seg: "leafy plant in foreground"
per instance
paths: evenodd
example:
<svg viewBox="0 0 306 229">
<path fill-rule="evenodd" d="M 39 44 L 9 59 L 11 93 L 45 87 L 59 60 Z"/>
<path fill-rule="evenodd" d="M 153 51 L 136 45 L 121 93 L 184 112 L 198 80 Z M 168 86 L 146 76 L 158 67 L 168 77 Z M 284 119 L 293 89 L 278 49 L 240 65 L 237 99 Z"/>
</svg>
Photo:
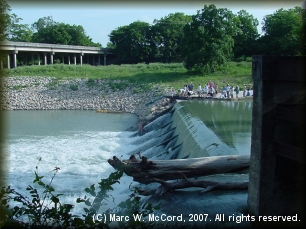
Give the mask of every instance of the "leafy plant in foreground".
<svg viewBox="0 0 306 229">
<path fill-rule="evenodd" d="M 84 198 L 79 198 L 75 201 L 78 203 L 85 203 L 86 207 L 83 208 L 85 213 L 82 216 L 84 217 L 84 221 L 83 223 L 81 218 L 75 218 L 75 222 L 79 225 L 85 224 L 86 225 L 93 226 L 94 224 L 93 218 L 98 212 L 101 206 L 105 205 L 106 203 L 105 202 L 108 198 L 112 197 L 114 201 L 114 198 L 108 193 L 110 190 L 114 190 L 112 186 L 116 183 L 120 183 L 119 180 L 123 175 L 123 171 L 118 171 L 111 173 L 108 178 L 104 179 L 100 179 L 102 180 L 98 183 L 98 186 L 99 190 L 96 190 L 96 188 L 94 184 L 90 186 L 91 187 L 85 189 L 85 192 L 89 194 L 94 197 L 92 201 L 91 201 L 89 197 L 85 196 Z M 102 224 L 107 227 L 107 224 L 104 222 L 99 223 Z M 108 209 L 105 213 L 109 214 L 110 209 L 109 211 Z"/>
<path fill-rule="evenodd" d="M 72 215 L 70 212 L 74 205 L 68 204 L 61 204 L 59 197 L 63 194 L 54 194 L 55 190 L 51 185 L 54 179 L 60 168 L 55 167 L 53 176 L 48 184 L 44 183 L 42 179 L 45 177 L 38 174 L 38 166 L 36 166 L 35 177 L 32 183 L 36 183 L 42 190 L 40 191 L 36 188 L 30 185 L 26 189 L 29 193 L 30 197 L 23 195 L 14 189 L 13 190 L 10 186 L 6 188 L 4 186 L 1 190 L 0 201 L 1 199 L 1 204 L 11 211 L 11 217 L 8 219 L 11 221 L 15 221 L 19 222 L 23 226 L 29 225 L 34 226 L 46 226 L 59 227 L 63 228 L 68 227 L 71 223 Z M 11 201 L 12 202 L 18 203 L 10 209 Z M 23 223 L 27 217 L 28 223 Z"/>
<path fill-rule="evenodd" d="M 142 202 L 137 194 L 137 188 L 135 188 L 129 198 L 121 202 L 118 206 L 113 209 L 109 208 L 103 211 L 99 211 L 101 207 L 106 205 L 111 197 L 114 202 L 114 197 L 108 192 L 114 190 L 112 186 L 116 183 L 120 183 L 119 180 L 123 175 L 123 171 L 117 171 L 110 174 L 108 178 L 103 179 L 96 185 L 92 185 L 84 190 L 87 194 L 82 198 L 77 198 L 76 202 L 85 204 L 84 213 L 80 216 L 72 214 L 72 210 L 75 206 L 71 204 L 63 204 L 60 200 L 61 194 L 56 194 L 54 189 L 51 185 L 60 168 L 55 167 L 53 175 L 48 184 L 43 181 L 44 176 L 38 175 L 38 166 L 36 166 L 34 183 L 40 186 L 36 188 L 30 185 L 26 189 L 30 196 L 24 195 L 10 187 L 3 187 L 0 191 L 0 228 L 4 227 L 7 228 L 13 227 L 24 228 L 46 227 L 55 228 L 110 228 L 109 224 L 111 223 L 109 217 L 104 221 L 94 221 L 94 217 L 98 214 L 110 216 L 112 214 L 127 216 L 132 220 L 118 222 L 120 228 L 131 228 L 148 226 L 147 223 L 134 216 L 137 215 L 143 219 L 149 215 L 156 208 L 149 203 Z"/>
</svg>

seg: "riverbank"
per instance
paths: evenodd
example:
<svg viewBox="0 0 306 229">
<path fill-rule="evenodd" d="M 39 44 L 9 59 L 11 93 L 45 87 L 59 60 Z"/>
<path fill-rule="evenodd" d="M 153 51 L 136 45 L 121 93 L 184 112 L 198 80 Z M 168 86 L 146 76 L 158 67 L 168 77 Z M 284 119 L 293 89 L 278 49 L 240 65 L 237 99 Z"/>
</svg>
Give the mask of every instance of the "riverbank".
<svg viewBox="0 0 306 229">
<path fill-rule="evenodd" d="M 54 77 L 6 77 L 3 90 L 4 97 L 1 101 L 0 110 L 90 110 L 103 111 L 108 113 L 115 112 L 113 113 L 123 112 L 135 114 L 138 119 L 138 123 L 143 123 L 152 120 L 171 108 L 175 102 L 171 97 L 171 88 L 162 85 L 154 84 L 149 85 L 145 84 L 133 84 L 126 80 L 113 80 L 109 79 L 91 80 L 86 78 L 82 78 L 70 80 L 60 80 Z M 243 92 L 239 91 L 239 99 L 243 99 Z M 220 93 L 214 98 L 220 100 Z M 203 99 L 202 97 L 194 96 L 194 99 Z"/>
<path fill-rule="evenodd" d="M 170 90 L 160 85 L 151 85 L 149 90 L 144 89 L 145 86 L 140 84 L 132 84 L 124 80 L 115 80 L 105 79 L 97 81 L 91 81 L 87 79 L 59 80 L 52 77 L 6 77 L 3 91 L 4 97 L 1 102 L 1 110 L 98 110 L 121 111 L 137 115 L 139 123 L 153 118 L 156 115 L 162 112 L 172 106 L 169 99 L 163 97 L 170 94 Z"/>
</svg>

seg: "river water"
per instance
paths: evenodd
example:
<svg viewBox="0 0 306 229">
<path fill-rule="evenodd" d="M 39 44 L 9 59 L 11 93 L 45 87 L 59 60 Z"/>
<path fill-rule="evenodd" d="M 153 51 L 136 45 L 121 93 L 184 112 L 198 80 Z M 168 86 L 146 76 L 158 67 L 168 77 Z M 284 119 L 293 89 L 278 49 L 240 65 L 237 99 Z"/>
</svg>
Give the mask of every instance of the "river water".
<svg viewBox="0 0 306 229">
<path fill-rule="evenodd" d="M 251 125 L 252 101 L 207 101 L 192 101 L 182 102 L 176 105 L 176 111 L 170 115 L 166 115 L 145 128 L 146 133 L 142 136 L 138 136 L 137 132 L 125 131 L 130 127 L 136 124 L 137 118 L 131 114 L 111 114 L 88 111 L 61 110 L 55 111 L 3 111 L 6 118 L 7 127 L 5 133 L 5 162 L 3 168 L 6 172 L 5 183 L 15 189 L 26 195 L 26 188 L 29 184 L 33 185 L 35 167 L 38 166 L 38 173 L 43 176 L 46 183 L 50 180 L 54 173 L 54 167 L 60 168 L 52 184 L 57 193 L 65 194 L 61 197 L 61 202 L 75 204 L 74 213 L 80 215 L 83 211 L 83 206 L 75 202 L 77 198 L 86 196 L 84 189 L 106 177 L 115 170 L 106 162 L 115 155 L 119 158 L 126 159 L 132 154 L 139 151 L 149 158 L 166 159 L 173 157 L 180 158 L 234 154 L 249 154 L 251 141 Z M 247 191 L 216 191 L 202 195 L 196 190 L 180 191 L 164 198 L 154 197 L 146 198 L 150 201 L 162 203 L 166 206 L 159 211 L 175 215 L 182 213 L 206 213 L 211 215 L 220 213 L 231 214 L 238 214 L 245 208 L 247 199 Z M 115 203 L 109 205 L 113 206 L 126 198 L 130 193 L 129 184 L 137 185 L 131 177 L 125 176 L 114 186 L 115 190 L 112 194 L 115 199 Z M 235 174 L 234 176 L 222 175 L 215 178 L 221 180 L 227 180 L 232 179 L 241 181 L 248 180 L 248 174 Z M 168 137 L 178 136 L 167 145 L 157 146 L 161 142 L 165 140 L 160 137 L 168 136 L 163 132 L 172 133 Z M 170 122 L 168 130 L 163 126 Z M 157 158 L 157 154 L 162 156 L 164 151 L 166 156 Z M 170 150 L 175 148 L 180 150 L 175 152 Z M 164 132 L 159 131 L 161 126 Z M 176 148 L 177 144 L 182 146 Z"/>
</svg>

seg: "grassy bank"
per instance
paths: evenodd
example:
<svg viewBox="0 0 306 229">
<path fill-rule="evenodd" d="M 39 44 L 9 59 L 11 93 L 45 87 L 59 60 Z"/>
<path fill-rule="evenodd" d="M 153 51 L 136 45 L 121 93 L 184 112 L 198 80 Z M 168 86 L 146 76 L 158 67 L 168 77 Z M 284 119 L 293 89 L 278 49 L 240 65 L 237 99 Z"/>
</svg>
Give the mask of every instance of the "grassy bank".
<svg viewBox="0 0 306 229">
<path fill-rule="evenodd" d="M 196 72 L 188 72 L 184 67 L 182 63 L 163 64 L 161 63 L 152 63 L 148 65 L 143 63 L 132 65 L 112 65 L 106 66 L 74 65 L 55 64 L 53 65 L 29 66 L 19 67 L 15 69 L 6 69 L 4 73 L 7 76 L 51 76 L 60 79 L 69 79 L 80 78 L 99 79 L 128 80 L 131 82 L 148 84 L 151 83 L 157 83 L 172 87 L 176 89 L 182 88 L 183 85 L 187 83 L 193 82 L 196 88 L 198 84 L 204 85 L 210 80 L 211 80 L 221 86 L 228 83 L 234 85 L 238 84 L 242 87 L 243 84 L 248 84 L 252 83 L 251 72 L 251 62 L 230 62 L 224 66 L 215 69 L 215 72 L 208 75 L 204 75 Z"/>
</svg>

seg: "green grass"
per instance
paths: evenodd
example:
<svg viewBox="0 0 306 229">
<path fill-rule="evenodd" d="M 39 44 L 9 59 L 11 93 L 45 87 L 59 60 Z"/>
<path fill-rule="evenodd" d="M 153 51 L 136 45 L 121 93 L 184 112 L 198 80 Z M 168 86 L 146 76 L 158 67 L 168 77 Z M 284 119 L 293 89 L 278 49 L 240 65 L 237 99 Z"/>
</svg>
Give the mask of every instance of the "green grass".
<svg viewBox="0 0 306 229">
<path fill-rule="evenodd" d="M 64 79 L 87 78 L 89 85 L 94 85 L 94 80 L 99 79 L 126 80 L 132 83 L 151 84 L 160 84 L 178 89 L 183 87 L 183 85 L 188 83 L 193 82 L 196 88 L 198 84 L 205 85 L 210 79 L 221 87 L 225 84 L 238 85 L 242 87 L 243 84 L 252 84 L 251 69 L 251 62 L 242 61 L 244 62 L 230 62 L 223 66 L 216 68 L 214 73 L 204 75 L 200 73 L 187 71 L 184 67 L 182 63 L 173 63 L 169 64 L 157 63 L 152 63 L 148 65 L 143 63 L 131 65 L 113 65 L 105 66 L 75 65 L 53 64 L 55 65 L 28 66 L 20 67 L 13 69 L 5 69 L 3 73 L 7 76 L 46 76 L 55 77 L 58 79 Z M 111 86 L 120 90 L 126 86 L 124 83 L 119 84 L 113 83 Z"/>
</svg>

